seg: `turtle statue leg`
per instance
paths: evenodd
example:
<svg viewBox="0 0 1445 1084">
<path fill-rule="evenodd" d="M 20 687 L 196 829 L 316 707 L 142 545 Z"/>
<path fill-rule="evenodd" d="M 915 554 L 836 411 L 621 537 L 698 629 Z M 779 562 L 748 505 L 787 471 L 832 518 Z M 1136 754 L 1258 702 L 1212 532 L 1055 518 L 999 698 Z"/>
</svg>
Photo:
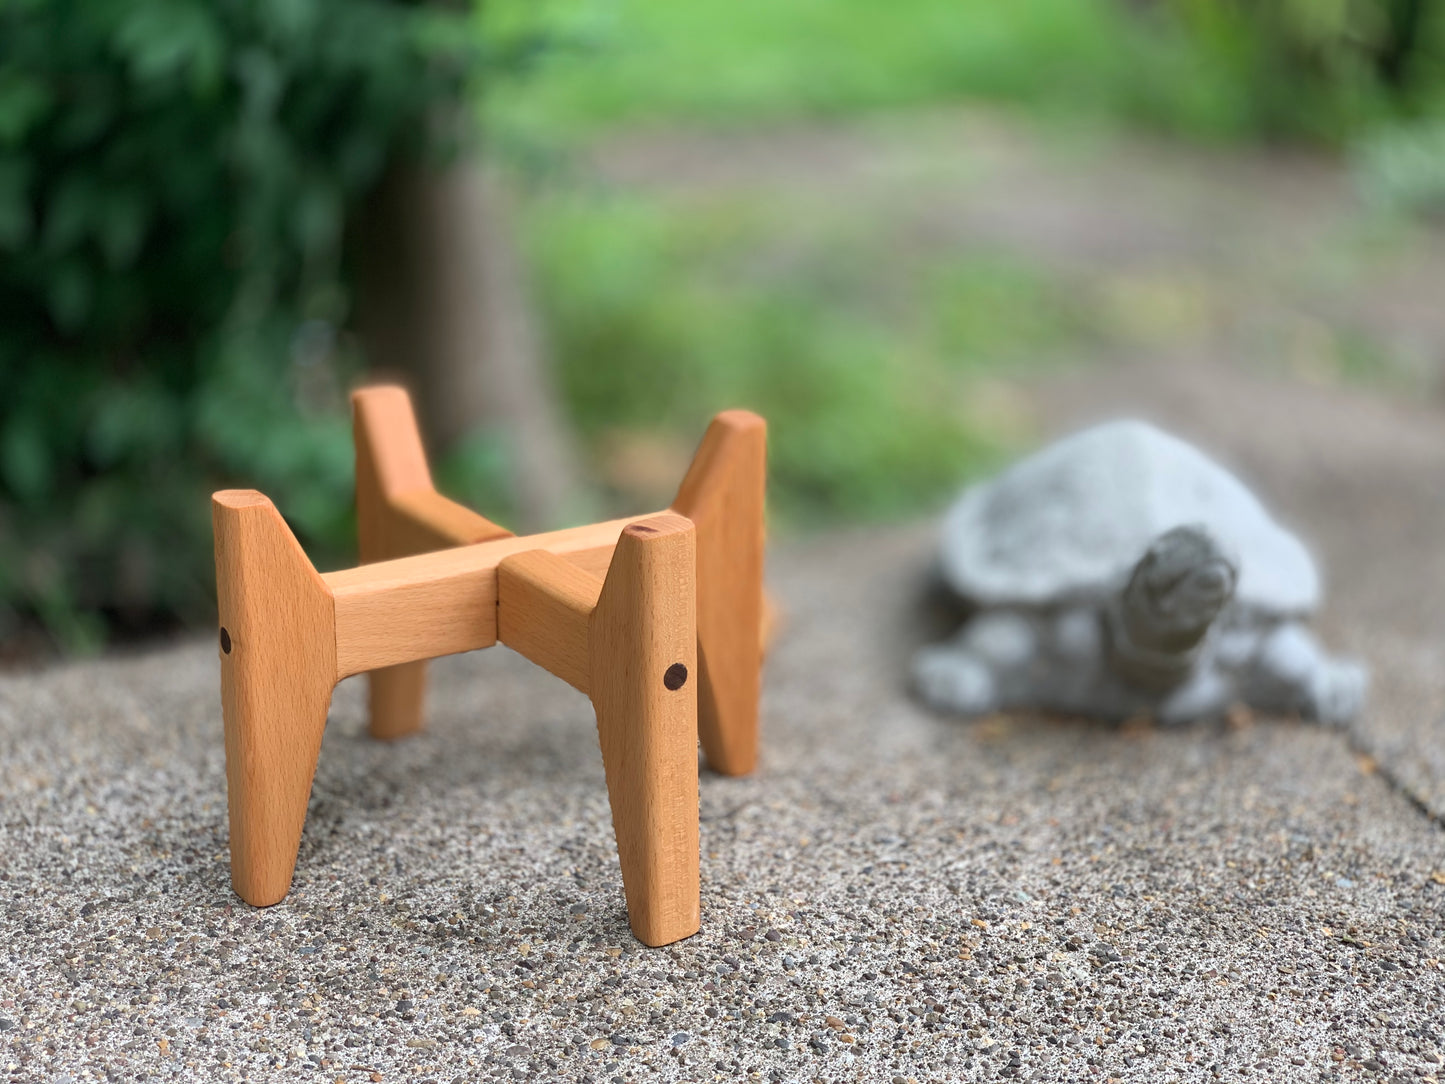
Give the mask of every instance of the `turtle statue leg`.
<svg viewBox="0 0 1445 1084">
<path fill-rule="evenodd" d="M 1235 684 L 1228 675 L 1212 664 L 1198 667 L 1186 683 L 1170 693 L 1157 708 L 1158 722 L 1169 725 L 1222 717 L 1235 699 Z"/>
<path fill-rule="evenodd" d="M 926 703 L 937 710 L 965 716 L 985 715 L 999 709 L 993 673 L 986 662 L 955 642 L 925 647 L 915 655 L 912 669 L 915 687 Z"/>
<path fill-rule="evenodd" d="M 1245 673 L 1241 691 L 1245 701 L 1255 708 L 1266 711 L 1294 712 L 1329 725 L 1342 726 L 1352 721 L 1362 709 L 1368 685 L 1367 671 L 1360 662 L 1328 656 L 1310 632 L 1297 622 L 1285 621 L 1262 637 L 1251 667 Z"/>
<path fill-rule="evenodd" d="M 1024 673 L 1040 648 L 1034 623 L 1026 616 L 1008 611 L 985 612 L 966 623 L 951 641 L 922 649 L 915 657 L 913 667 L 915 685 L 924 699 L 935 708 L 966 716 L 984 715 L 1011 705 L 1020 674 Z"/>
</svg>

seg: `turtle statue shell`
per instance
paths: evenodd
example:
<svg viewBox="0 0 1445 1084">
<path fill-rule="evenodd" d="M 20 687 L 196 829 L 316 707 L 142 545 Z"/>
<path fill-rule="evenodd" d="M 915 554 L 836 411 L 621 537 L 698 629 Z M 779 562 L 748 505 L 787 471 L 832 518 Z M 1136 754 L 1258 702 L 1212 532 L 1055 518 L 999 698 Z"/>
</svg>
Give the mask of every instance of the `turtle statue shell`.
<svg viewBox="0 0 1445 1084">
<path fill-rule="evenodd" d="M 1240 571 L 1234 604 L 1243 611 L 1280 617 L 1309 615 L 1320 603 L 1320 580 L 1314 563 L 1300 540 L 1276 524 L 1253 494 L 1234 476 L 1193 447 L 1144 422 L 1130 420 L 1102 424 L 1046 447 L 990 481 L 967 489 L 947 514 L 942 532 L 942 573 L 952 589 L 980 606 L 1040 607 L 1099 600 L 1119 587 L 1152 540 L 1175 527 L 1202 524 L 1233 557 Z"/>
</svg>

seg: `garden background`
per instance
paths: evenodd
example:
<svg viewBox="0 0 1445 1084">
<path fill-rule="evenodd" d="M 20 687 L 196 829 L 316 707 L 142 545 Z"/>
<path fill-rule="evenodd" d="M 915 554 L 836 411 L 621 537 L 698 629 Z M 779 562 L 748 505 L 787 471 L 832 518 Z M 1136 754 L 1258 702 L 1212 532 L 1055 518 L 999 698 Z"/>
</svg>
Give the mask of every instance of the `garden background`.
<svg viewBox="0 0 1445 1084">
<path fill-rule="evenodd" d="M 770 418 L 774 531 L 923 513 L 1039 433 L 1017 383 L 1036 373 L 1210 354 L 1317 383 L 1366 381 L 1388 395 L 1438 395 L 1445 342 L 1438 302 L 1445 203 L 1445 11 L 1432 0 L 1019 0 L 1015 3 L 593 0 L 465 5 L 328 0 L 79 2 L 6 0 L 0 21 L 0 658 L 27 661 L 210 623 L 214 609 L 207 493 L 234 484 L 271 495 L 323 569 L 354 560 L 347 390 L 374 373 L 406 380 L 418 395 L 443 490 L 506 523 L 534 527 L 665 498 L 710 412 L 745 404 Z"/>
</svg>

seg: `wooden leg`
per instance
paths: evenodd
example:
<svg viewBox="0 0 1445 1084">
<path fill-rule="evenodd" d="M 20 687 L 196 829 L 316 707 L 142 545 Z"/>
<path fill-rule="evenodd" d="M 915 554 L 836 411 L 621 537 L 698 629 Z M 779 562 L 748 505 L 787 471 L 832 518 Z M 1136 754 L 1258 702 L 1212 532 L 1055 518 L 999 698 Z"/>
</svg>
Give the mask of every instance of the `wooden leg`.
<svg viewBox="0 0 1445 1084">
<path fill-rule="evenodd" d="M 420 731 L 423 727 L 427 668 L 426 662 L 415 662 L 370 671 L 367 676 L 369 687 L 369 735 L 378 740 L 394 740 L 407 737 Z"/>
<path fill-rule="evenodd" d="M 212 496 L 218 593 L 220 657 L 233 887 L 244 900 L 256 906 L 275 904 L 288 894 L 337 668 L 334 611 L 330 594 L 269 500 L 254 491 L 223 491 Z"/>
<path fill-rule="evenodd" d="M 356 390 L 352 396 L 359 548 L 362 563 L 393 559 L 443 548 L 511 536 L 508 531 L 440 496 L 434 489 L 410 398 L 403 387 L 378 386 Z M 374 738 L 392 740 L 409 736 L 423 728 L 427 663 L 420 661 L 369 672 L 369 732 Z"/>
<path fill-rule="evenodd" d="M 352 395 L 359 552 L 363 563 L 408 555 L 398 552 L 388 500 L 389 493 L 432 487 L 429 470 L 407 393 L 399 387 L 376 387 L 357 391 Z M 369 672 L 369 732 L 374 738 L 392 740 L 408 736 L 422 729 L 427 663 L 418 662 Z"/>
<path fill-rule="evenodd" d="M 766 478 L 766 424 L 762 418 L 745 410 L 719 413 L 708 429 L 673 505 L 673 510 L 695 522 L 697 531 L 697 606 L 699 665 L 699 735 L 710 767 L 726 776 L 753 772 L 757 762 L 760 679 L 766 625 L 763 593 L 764 509 Z"/>
<path fill-rule="evenodd" d="M 589 693 L 595 709 L 630 923 L 637 938 L 650 946 L 664 945 L 696 933 L 700 925 L 695 589 L 697 565 L 694 526 L 682 517 L 665 514 L 632 524 L 623 530 L 589 624 Z"/>
</svg>

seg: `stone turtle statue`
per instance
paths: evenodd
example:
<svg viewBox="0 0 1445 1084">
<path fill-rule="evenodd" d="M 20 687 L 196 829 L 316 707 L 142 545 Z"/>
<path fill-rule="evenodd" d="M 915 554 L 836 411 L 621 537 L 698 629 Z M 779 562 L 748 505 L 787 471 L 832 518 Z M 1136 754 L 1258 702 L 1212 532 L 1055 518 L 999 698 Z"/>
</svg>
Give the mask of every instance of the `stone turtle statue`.
<svg viewBox="0 0 1445 1084">
<path fill-rule="evenodd" d="M 1246 486 L 1195 448 L 1143 422 L 1121 421 L 1098 426 L 1048 446 L 990 481 L 966 490 L 945 518 L 940 556 L 942 580 L 972 608 L 972 615 L 952 640 L 920 650 L 912 674 L 923 698 L 937 708 L 967 715 L 1030 708 L 1115 720 L 1147 714 L 1165 723 L 1220 716 L 1236 704 L 1343 725 L 1361 710 L 1368 680 L 1362 664 L 1328 656 L 1304 625 L 1320 603 L 1319 575 L 1302 542 L 1276 524 Z"/>
</svg>

